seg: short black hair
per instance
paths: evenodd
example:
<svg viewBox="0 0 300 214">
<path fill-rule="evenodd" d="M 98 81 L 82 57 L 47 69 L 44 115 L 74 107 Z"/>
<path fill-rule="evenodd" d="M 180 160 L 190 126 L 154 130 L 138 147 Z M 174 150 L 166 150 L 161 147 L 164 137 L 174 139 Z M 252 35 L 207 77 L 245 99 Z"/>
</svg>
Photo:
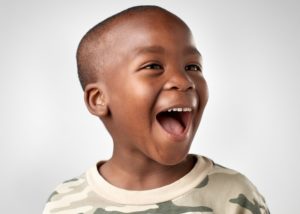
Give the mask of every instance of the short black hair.
<svg viewBox="0 0 300 214">
<path fill-rule="evenodd" d="M 184 23 L 180 18 L 168 11 L 158 6 L 150 5 L 143 5 L 139 6 L 131 7 L 105 19 L 93 27 L 84 35 L 79 44 L 76 55 L 77 63 L 77 69 L 78 75 L 82 89 L 84 90 L 87 84 L 94 82 L 97 78 L 97 74 L 103 70 L 103 66 L 104 62 L 103 58 L 95 53 L 101 52 L 101 48 L 105 50 L 103 39 L 105 34 L 117 23 L 125 18 L 129 18 L 139 14 L 151 11 L 159 11 L 170 15 L 175 17 L 179 20 Z M 94 58 L 97 57 L 97 60 Z"/>
</svg>

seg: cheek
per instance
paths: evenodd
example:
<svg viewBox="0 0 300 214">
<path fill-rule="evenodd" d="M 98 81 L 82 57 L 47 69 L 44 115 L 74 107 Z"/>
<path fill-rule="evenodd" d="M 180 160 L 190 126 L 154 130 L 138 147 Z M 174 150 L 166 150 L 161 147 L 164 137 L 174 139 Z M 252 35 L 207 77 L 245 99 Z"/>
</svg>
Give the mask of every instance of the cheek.
<svg viewBox="0 0 300 214">
<path fill-rule="evenodd" d="M 142 120 L 147 119 L 144 117 L 148 117 L 156 97 L 155 94 L 156 93 L 152 84 L 135 79 L 132 78 L 124 81 L 122 85 L 118 85 L 112 88 L 115 91 L 112 91 L 112 96 L 110 100 L 110 104 L 112 115 L 117 117 L 122 115 L 128 117 L 127 123 L 129 119 L 130 120 Z"/>
<path fill-rule="evenodd" d="M 197 80 L 196 89 L 199 96 L 199 104 L 201 108 L 204 108 L 208 100 L 209 95 L 208 94 L 208 88 L 206 80 L 202 77 Z"/>
<path fill-rule="evenodd" d="M 137 101 L 137 105 L 149 106 L 144 108 L 149 109 L 154 101 L 158 92 L 158 88 L 155 83 L 154 81 L 150 81 L 149 79 L 145 78 L 134 78 L 136 79 L 132 79 L 128 85 L 127 84 L 126 90 L 131 92 L 130 98 L 133 103 Z"/>
</svg>

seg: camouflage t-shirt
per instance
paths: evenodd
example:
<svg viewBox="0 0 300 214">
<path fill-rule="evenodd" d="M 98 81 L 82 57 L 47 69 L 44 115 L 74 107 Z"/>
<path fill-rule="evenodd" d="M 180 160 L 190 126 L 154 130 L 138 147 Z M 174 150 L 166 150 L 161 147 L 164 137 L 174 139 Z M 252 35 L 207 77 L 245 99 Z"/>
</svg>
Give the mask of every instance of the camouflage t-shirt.
<svg viewBox="0 0 300 214">
<path fill-rule="evenodd" d="M 168 213 L 179 214 L 205 213 L 210 214 L 268 214 L 269 212 L 263 197 L 259 193 L 254 185 L 243 175 L 233 170 L 225 168 L 202 156 L 197 156 L 197 162 L 191 171 L 183 177 L 175 182 L 159 188 L 141 191 L 134 191 L 121 189 L 114 186 L 107 182 L 98 172 L 96 164 L 85 173 L 79 177 L 65 182 L 59 185 L 49 198 L 44 210 L 43 214 L 100 214 L 104 213 L 119 214 L 127 213 L 142 214 Z"/>
</svg>

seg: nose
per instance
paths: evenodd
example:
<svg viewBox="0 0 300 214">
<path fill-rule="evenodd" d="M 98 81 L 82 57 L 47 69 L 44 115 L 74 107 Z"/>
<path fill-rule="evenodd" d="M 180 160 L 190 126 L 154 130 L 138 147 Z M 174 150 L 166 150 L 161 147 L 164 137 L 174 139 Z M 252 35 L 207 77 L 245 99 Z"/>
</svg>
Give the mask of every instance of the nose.
<svg viewBox="0 0 300 214">
<path fill-rule="evenodd" d="M 195 89 L 195 85 L 191 78 L 187 73 L 188 72 L 184 71 L 176 70 L 177 71 L 170 72 L 168 76 L 168 81 L 165 83 L 164 88 L 166 90 L 170 90 L 172 89 L 180 91 L 186 91 L 191 89 Z"/>
</svg>

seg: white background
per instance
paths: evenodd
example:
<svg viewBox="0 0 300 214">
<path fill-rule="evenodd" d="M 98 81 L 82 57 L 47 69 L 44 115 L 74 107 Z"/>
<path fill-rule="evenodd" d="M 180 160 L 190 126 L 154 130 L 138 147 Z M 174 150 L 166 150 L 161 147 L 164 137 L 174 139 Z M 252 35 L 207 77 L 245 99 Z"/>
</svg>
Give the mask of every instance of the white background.
<svg viewBox="0 0 300 214">
<path fill-rule="evenodd" d="M 282 1 L 261 0 L 251 1 L 238 0 L 214 1 L 179 0 L 165 1 L 110 1 L 88 0 L 68 1 L 48 0 L 6 1 L 0 0 L 0 125 L 1 213 L 41 213 L 45 202 L 52 191 L 57 184 L 80 174 L 97 161 L 109 157 L 111 150 L 111 140 L 100 121 L 89 114 L 84 105 L 82 93 L 76 73 L 75 51 L 81 38 L 87 30 L 103 19 L 128 7 L 140 4 L 155 4 L 160 5 L 173 12 L 183 19 L 192 29 L 199 49 L 204 57 L 204 74 L 208 82 L 210 91 L 210 99 L 201 124 L 192 146 L 192 152 L 208 156 L 216 162 L 239 171 L 249 177 L 265 197 L 272 213 L 298 213 L 300 172 L 299 168 L 300 112 L 299 92 L 300 88 L 299 60 L 300 42 L 299 28 L 300 12 L 299 2 L 290 0 Z"/>
</svg>

